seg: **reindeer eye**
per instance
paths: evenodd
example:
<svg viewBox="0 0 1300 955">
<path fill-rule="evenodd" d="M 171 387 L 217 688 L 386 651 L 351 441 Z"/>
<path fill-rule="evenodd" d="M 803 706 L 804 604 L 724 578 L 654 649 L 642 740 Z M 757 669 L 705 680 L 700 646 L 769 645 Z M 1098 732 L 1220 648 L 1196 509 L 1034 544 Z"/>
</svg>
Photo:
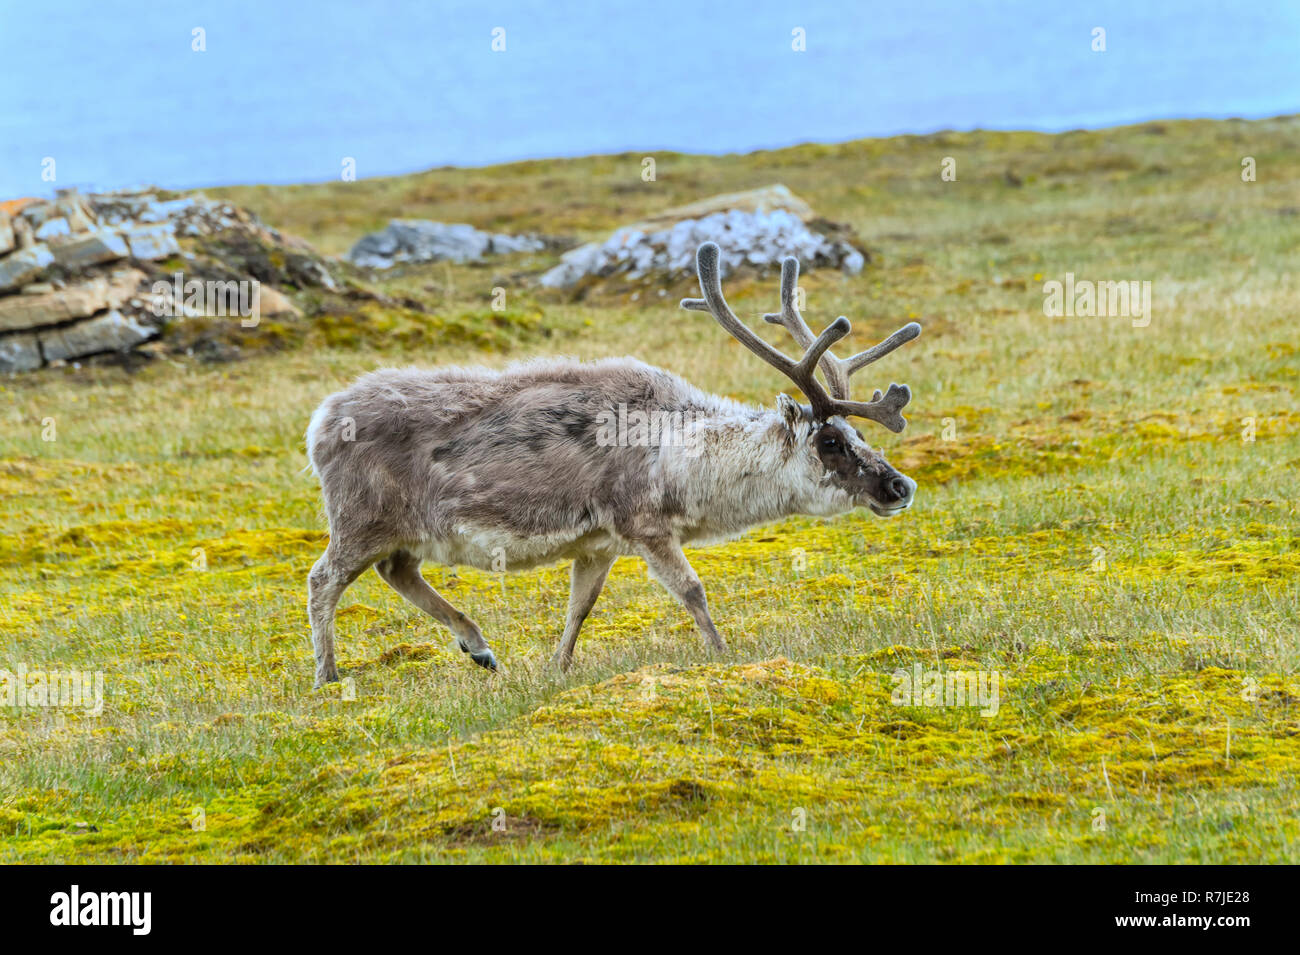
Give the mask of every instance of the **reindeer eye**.
<svg viewBox="0 0 1300 955">
<path fill-rule="evenodd" d="M 838 438 L 833 436 L 829 436 L 822 438 L 821 445 L 824 450 L 831 451 L 838 450 L 841 446 Z"/>
</svg>

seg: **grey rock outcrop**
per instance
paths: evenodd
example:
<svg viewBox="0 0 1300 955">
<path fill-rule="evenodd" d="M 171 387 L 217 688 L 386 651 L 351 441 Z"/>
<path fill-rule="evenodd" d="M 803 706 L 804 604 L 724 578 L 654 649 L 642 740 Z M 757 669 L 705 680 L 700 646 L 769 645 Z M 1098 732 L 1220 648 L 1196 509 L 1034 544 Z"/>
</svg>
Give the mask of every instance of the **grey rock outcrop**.
<svg viewBox="0 0 1300 955">
<path fill-rule="evenodd" d="M 48 362 L 72 359 L 105 351 L 125 351 L 156 336 L 158 332 L 155 327 L 145 324 L 133 317 L 126 316 L 114 309 L 83 322 L 64 327 L 57 327 L 40 332 L 37 336 L 44 359 Z"/>
<path fill-rule="evenodd" d="M 14 372 L 34 370 L 42 366 L 43 360 L 36 335 L 31 333 L 25 333 L 0 337 L 0 372 Z"/>
<path fill-rule="evenodd" d="M 181 248 L 176 236 L 175 228 L 169 223 L 155 225 L 151 224 L 133 226 L 126 229 L 122 234 L 129 248 L 130 256 L 138 260 L 158 260 L 180 253 Z"/>
<path fill-rule="evenodd" d="M 6 211 L 0 209 L 0 255 L 5 255 L 16 247 L 16 238 L 11 217 Z"/>
<path fill-rule="evenodd" d="M 721 268 L 725 275 L 745 265 L 761 268 L 778 264 L 786 256 L 796 256 L 804 270 L 831 267 L 856 275 L 863 267 L 867 258 L 847 241 L 817 232 L 804 220 L 813 218 L 810 208 L 781 185 L 713 198 L 662 213 L 650 220 L 617 229 L 607 240 L 578 247 L 563 255 L 560 264 L 542 275 L 540 285 L 559 288 L 569 288 L 588 276 L 605 277 L 621 274 L 632 280 L 652 274 L 672 278 L 695 273 L 695 252 L 705 240 L 719 244 Z"/>
<path fill-rule="evenodd" d="M 145 279 L 145 274 L 135 269 L 123 269 L 109 275 L 92 275 L 78 285 L 56 290 L 52 285 L 33 284 L 26 287 L 22 294 L 0 297 L 0 333 L 62 323 L 92 316 L 101 311 L 119 307 L 130 300 Z"/>
<path fill-rule="evenodd" d="M 54 264 L 54 257 L 45 245 L 37 245 L 17 250 L 0 261 L 0 294 L 16 290 L 41 275 L 48 266 Z"/>
<path fill-rule="evenodd" d="M 121 235 L 106 229 L 93 229 L 78 233 L 52 237 L 49 244 L 50 251 L 59 265 L 71 270 L 75 270 L 127 257 L 130 253 L 126 240 Z"/>
<path fill-rule="evenodd" d="M 278 261 L 289 263 L 294 287 L 338 287 L 323 259 L 302 242 L 265 226 L 250 213 L 231 204 L 198 196 L 163 200 L 151 189 L 87 195 L 66 191 L 53 200 L 15 200 L 0 206 L 0 373 L 23 371 L 103 353 L 128 351 L 160 335 L 166 318 L 184 319 L 225 312 L 171 302 L 155 293 L 158 282 L 165 274 L 169 293 L 181 272 L 183 284 L 230 287 L 250 282 L 256 289 L 259 315 L 298 315 L 296 304 L 269 284 L 282 278 L 265 274 Z M 178 256 L 185 266 L 163 269 L 153 264 Z M 190 239 L 191 252 L 182 249 L 181 238 Z"/>
<path fill-rule="evenodd" d="M 347 259 L 355 265 L 385 270 L 399 263 L 448 261 L 459 262 L 476 261 L 486 256 L 535 251 L 544 248 L 544 242 L 537 237 L 486 233 L 467 224 L 449 224 L 425 220 L 392 220 L 384 230 L 364 236 L 348 251 Z"/>
</svg>

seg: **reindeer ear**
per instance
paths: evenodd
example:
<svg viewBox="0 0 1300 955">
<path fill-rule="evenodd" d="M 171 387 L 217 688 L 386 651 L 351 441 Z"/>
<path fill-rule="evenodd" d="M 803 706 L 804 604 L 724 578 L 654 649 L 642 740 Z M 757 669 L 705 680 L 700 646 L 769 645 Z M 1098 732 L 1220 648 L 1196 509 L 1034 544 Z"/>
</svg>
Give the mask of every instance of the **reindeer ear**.
<svg viewBox="0 0 1300 955">
<path fill-rule="evenodd" d="M 777 400 L 777 408 L 787 429 L 793 431 L 798 423 L 805 420 L 808 416 L 808 410 L 794 399 L 785 393 L 779 393 Z"/>
</svg>

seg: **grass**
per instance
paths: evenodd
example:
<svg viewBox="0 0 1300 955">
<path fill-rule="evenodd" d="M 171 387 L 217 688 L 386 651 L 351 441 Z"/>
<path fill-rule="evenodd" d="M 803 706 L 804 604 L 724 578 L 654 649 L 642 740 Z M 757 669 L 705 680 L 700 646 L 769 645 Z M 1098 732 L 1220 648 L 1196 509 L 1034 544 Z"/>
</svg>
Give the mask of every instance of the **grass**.
<svg viewBox="0 0 1300 955">
<path fill-rule="evenodd" d="M 721 393 L 769 404 L 781 383 L 701 317 L 674 308 L 687 283 L 582 297 L 532 291 L 526 279 L 556 260 L 553 252 L 476 266 L 408 267 L 376 285 L 412 309 L 369 304 L 307 322 L 289 347 L 230 365 L 161 361 L 134 374 L 110 368 L 55 369 L 0 384 L 0 667 L 103 671 L 104 713 L 32 708 L 0 710 L 0 859 L 7 861 L 817 861 L 1296 862 L 1300 821 L 1300 554 L 1295 475 L 1300 461 L 1294 259 L 1300 251 L 1296 117 L 1256 122 L 1174 122 L 1056 136 L 983 132 L 900 138 L 714 158 L 658 155 L 658 182 L 640 182 L 640 155 L 550 161 L 330 185 L 219 190 L 332 253 L 397 214 L 591 239 L 623 221 L 702 196 L 780 181 L 862 236 L 874 259 L 860 277 L 809 273 L 807 316 L 821 322 L 844 312 L 864 345 L 914 316 L 926 332 L 880 369 L 915 391 L 905 435 L 876 434 L 892 461 L 921 484 L 916 506 L 901 518 L 792 519 L 692 555 L 732 654 L 711 659 L 686 614 L 632 561 L 619 561 L 564 677 L 546 670 L 567 602 L 564 566 L 511 576 L 425 567 L 432 583 L 479 622 L 507 670 L 494 678 L 469 664 L 448 636 L 368 573 L 345 596 L 339 620 L 340 664 L 353 683 L 313 692 L 303 584 L 325 529 L 300 438 L 315 403 L 361 371 L 392 362 L 497 364 L 538 353 L 635 354 Z M 1044 317 L 1042 283 L 1076 277 L 1154 282 L 1153 320 Z M 1001 681 L 998 714 L 893 702 L 894 672 L 918 663 L 926 670 L 997 672 Z M 729 282 L 732 304 L 751 318 L 776 302 L 775 275 Z M 507 288 L 508 315 L 489 309 L 493 287 Z M 1256 157 L 1259 182 L 1240 181 L 1244 155 Z M 942 157 L 957 158 L 958 182 L 939 179 Z"/>
</svg>

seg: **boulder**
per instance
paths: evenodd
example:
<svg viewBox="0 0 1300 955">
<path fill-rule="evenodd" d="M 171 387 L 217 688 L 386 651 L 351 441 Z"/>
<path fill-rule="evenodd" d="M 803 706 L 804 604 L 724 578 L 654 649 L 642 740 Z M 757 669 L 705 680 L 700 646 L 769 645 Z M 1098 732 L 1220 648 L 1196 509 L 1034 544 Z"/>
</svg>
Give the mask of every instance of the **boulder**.
<svg viewBox="0 0 1300 955">
<path fill-rule="evenodd" d="M 25 371 L 55 362 L 134 348 L 158 336 L 168 323 L 155 322 L 156 317 L 201 317 L 205 310 L 170 301 L 178 282 L 198 281 L 209 291 L 218 280 L 222 286 L 259 287 L 259 315 L 301 316 L 296 304 L 272 285 L 350 293 L 311 246 L 263 225 L 252 213 L 227 203 L 199 196 L 162 200 L 151 190 L 135 189 L 91 196 L 63 190 L 56 199 L 0 200 L 0 371 Z M 148 270 L 158 281 L 150 282 L 143 270 L 127 265 L 165 259 L 183 255 L 185 265 L 163 282 L 156 268 Z M 181 236 L 195 237 L 181 248 Z"/>
<path fill-rule="evenodd" d="M 64 237 L 51 241 L 49 247 L 57 263 L 66 268 L 74 270 L 127 257 L 130 253 L 126 241 L 118 233 L 97 229 L 86 232 Z"/>
<path fill-rule="evenodd" d="M 0 210 L 0 255 L 3 255 L 13 250 L 16 245 L 16 239 L 11 218 L 7 212 Z"/>
<path fill-rule="evenodd" d="M 101 316 L 67 327 L 46 330 L 39 333 L 40 345 L 46 361 L 67 360 L 110 351 L 125 351 L 157 335 L 157 329 L 139 324 L 134 318 L 124 316 L 115 309 Z"/>
<path fill-rule="evenodd" d="M 19 217 L 13 219 L 12 224 L 14 235 L 14 246 L 19 250 L 32 247 L 37 244 L 34 235 L 34 231 L 26 219 Z"/>
<path fill-rule="evenodd" d="M 0 293 L 18 289 L 41 275 L 47 267 L 55 262 L 55 257 L 45 245 L 39 244 L 16 251 L 0 260 Z"/>
<path fill-rule="evenodd" d="M 544 241 L 535 237 L 523 235 L 513 236 L 506 234 L 493 234 L 490 240 L 488 252 L 493 255 L 499 255 L 538 251 L 546 246 Z"/>
<path fill-rule="evenodd" d="M 0 373 L 22 372 L 37 369 L 42 365 L 42 357 L 36 335 L 28 333 L 0 337 Z"/>
<path fill-rule="evenodd" d="M 270 286 L 262 284 L 259 288 L 258 295 L 259 311 L 261 316 L 281 316 L 285 315 L 300 316 L 301 312 L 293 302 L 287 296 Z"/>
<path fill-rule="evenodd" d="M 14 199 L 0 200 L 0 211 L 12 216 L 17 216 L 27 207 L 33 204 L 45 201 L 34 197 L 22 197 Z"/>
<path fill-rule="evenodd" d="M 90 209 L 81 200 L 79 196 L 71 196 L 60 200 L 58 204 L 64 212 L 72 232 L 82 232 L 87 231 L 95 227 L 95 219 Z"/>
<path fill-rule="evenodd" d="M 67 218 L 61 216 L 47 219 L 41 226 L 35 229 L 35 239 L 42 241 L 57 237 L 70 235 L 72 230 Z"/>
<path fill-rule="evenodd" d="M 145 277 L 142 272 L 133 269 L 116 273 L 111 276 L 96 275 L 77 285 L 64 289 L 36 286 L 30 286 L 21 294 L 0 298 L 0 332 L 50 325 L 90 316 L 105 309 L 118 307 L 129 300 Z"/>
<path fill-rule="evenodd" d="M 347 255 L 348 260 L 358 266 L 385 269 L 401 262 L 476 261 L 486 256 L 544 249 L 544 242 L 536 237 L 493 234 L 481 231 L 467 224 L 450 224 L 425 220 L 392 220 L 385 230 L 365 236 L 354 245 Z"/>
<path fill-rule="evenodd" d="M 137 216 L 138 221 L 148 223 L 157 223 L 170 221 L 187 216 L 197 209 L 199 204 L 196 199 L 189 197 L 185 197 L 173 200 L 163 201 L 152 200 L 147 203 Z"/>
<path fill-rule="evenodd" d="M 124 230 L 123 235 L 128 245 L 131 257 L 138 260 L 147 261 L 162 259 L 180 253 L 181 249 L 175 233 L 175 228 L 169 222 L 150 225 L 136 225 Z"/>
<path fill-rule="evenodd" d="M 695 273 L 695 252 L 704 241 L 715 241 L 721 249 L 720 266 L 724 275 L 746 265 L 761 268 L 779 264 L 784 257 L 795 255 L 805 270 L 831 266 L 852 274 L 860 272 L 867 258 L 846 241 L 814 231 L 812 209 L 781 184 L 767 188 L 713 197 L 662 212 L 646 220 L 619 228 L 604 242 L 590 243 L 565 253 L 559 265 L 540 276 L 540 285 L 567 289 L 587 276 L 604 277 L 622 273 L 632 280 L 652 274 L 671 279 Z M 828 223 L 832 231 L 843 229 Z"/>
<path fill-rule="evenodd" d="M 36 201 L 25 202 L 20 213 L 33 229 L 39 229 L 50 219 L 61 216 L 61 212 L 55 201 L 34 200 Z"/>
</svg>

